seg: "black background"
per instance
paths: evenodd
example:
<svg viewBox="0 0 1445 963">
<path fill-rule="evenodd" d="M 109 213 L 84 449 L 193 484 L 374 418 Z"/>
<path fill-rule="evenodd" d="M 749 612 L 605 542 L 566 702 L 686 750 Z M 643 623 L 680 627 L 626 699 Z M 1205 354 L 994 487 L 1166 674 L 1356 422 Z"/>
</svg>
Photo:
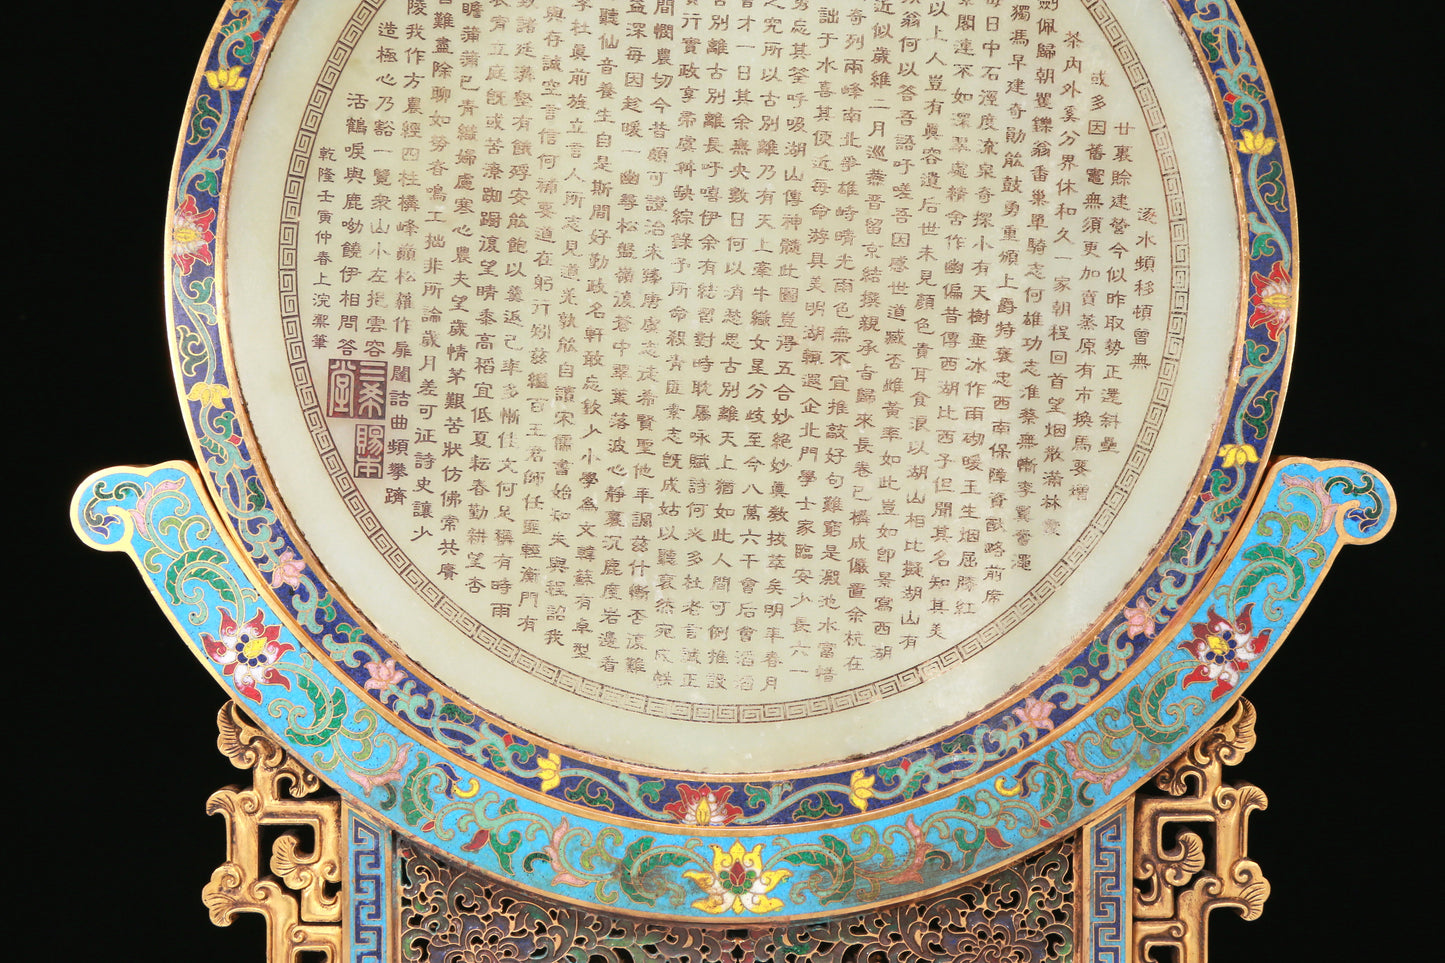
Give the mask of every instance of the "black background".
<svg viewBox="0 0 1445 963">
<path fill-rule="evenodd" d="M 22 109 L 6 140 L 28 173 L 10 179 L 21 208 L 12 322 L 25 344 L 9 352 L 10 381 L 33 396 L 12 396 L 10 515 L 21 524 L 8 608 L 13 663 L 3 670 L 7 689 L 25 696 L 9 723 L 19 762 L 10 770 L 12 881 L 23 894 L 11 929 L 55 946 L 132 959 L 263 960 L 261 926 L 253 917 L 223 930 L 210 926 L 198 893 L 224 855 L 221 819 L 203 815 L 208 792 L 240 777 L 215 751 L 214 714 L 225 697 L 183 647 L 125 558 L 84 549 L 68 527 L 68 500 L 85 474 L 107 466 L 193 458 L 175 397 L 166 351 L 162 251 L 171 161 L 189 86 L 217 10 L 216 0 L 186 2 L 25 4 L 34 29 L 11 34 L 12 93 Z M 1301 299 L 1293 374 L 1274 453 L 1359 459 L 1391 478 L 1402 506 L 1395 531 L 1377 546 L 1347 548 L 1296 629 L 1248 693 L 1259 709 L 1259 746 L 1236 774 L 1268 792 L 1270 808 L 1254 817 L 1251 850 L 1275 888 L 1260 921 L 1215 914 L 1211 931 L 1215 961 L 1263 961 L 1283 958 L 1387 959 L 1428 941 L 1439 825 L 1429 781 L 1440 757 L 1424 718 L 1440 702 L 1435 542 L 1439 456 L 1439 255 L 1429 241 L 1439 217 L 1438 94 L 1424 22 L 1372 13 L 1378 6 L 1243 0 L 1243 10 L 1268 70 L 1291 156 L 1299 215 Z"/>
</svg>

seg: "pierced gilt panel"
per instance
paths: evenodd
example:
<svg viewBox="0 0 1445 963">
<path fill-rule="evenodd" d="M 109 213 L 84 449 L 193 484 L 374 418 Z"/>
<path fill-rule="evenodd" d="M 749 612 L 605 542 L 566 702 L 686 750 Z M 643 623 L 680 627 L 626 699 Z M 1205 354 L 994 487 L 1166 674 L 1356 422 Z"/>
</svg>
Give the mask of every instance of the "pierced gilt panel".
<svg viewBox="0 0 1445 963">
<path fill-rule="evenodd" d="M 1247 921 L 1258 917 L 1271 889 L 1258 864 L 1247 857 L 1249 814 L 1267 807 L 1267 796 L 1252 784 L 1227 785 L 1223 779 L 1223 766 L 1238 764 L 1255 744 L 1255 710 L 1248 700 L 1241 698 L 1225 718 L 1162 769 L 1154 781 L 1164 795 L 1139 794 L 1136 798 L 1134 868 L 1136 882 L 1133 905 L 1136 960 L 1172 960 L 1181 963 L 1203 963 L 1207 958 L 1209 912 L 1222 907 L 1234 908 Z"/>
<path fill-rule="evenodd" d="M 1006 960 L 1016 963 L 1075 960 L 1075 843 L 1071 837 L 1028 858 L 943 895 L 882 910 L 818 921 L 799 921 L 777 927 L 725 928 L 679 925 L 615 915 L 605 916 L 543 899 L 484 877 L 412 846 L 401 846 L 401 959 L 430 963 L 469 963 L 482 960 L 579 961 L 698 963 L 777 961 L 823 963 L 884 958 L 893 963 Z"/>
<path fill-rule="evenodd" d="M 303 953 L 322 954 L 328 961 L 340 961 L 343 941 L 341 922 L 343 899 L 337 894 L 342 878 L 340 799 L 247 717 L 234 702 L 229 702 L 218 712 L 218 747 L 237 768 L 252 770 L 252 786 L 221 788 L 208 799 L 207 813 L 223 815 L 227 824 L 227 855 L 202 892 L 213 923 L 228 926 L 238 913 L 253 912 L 265 916 L 267 927 L 267 960 L 271 963 L 297 961 Z M 271 842 L 267 854 L 268 829 L 283 829 Z"/>
</svg>

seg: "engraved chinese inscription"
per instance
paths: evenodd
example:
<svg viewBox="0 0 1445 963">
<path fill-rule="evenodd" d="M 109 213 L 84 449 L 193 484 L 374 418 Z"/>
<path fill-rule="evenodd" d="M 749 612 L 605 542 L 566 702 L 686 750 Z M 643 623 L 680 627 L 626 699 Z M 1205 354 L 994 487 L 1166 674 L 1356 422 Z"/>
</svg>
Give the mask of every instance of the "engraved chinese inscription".
<svg viewBox="0 0 1445 963">
<path fill-rule="evenodd" d="M 1170 138 L 1146 75 L 1103 2 L 690 2 L 678 0 L 561 4 L 399 0 L 360 6 L 298 135 L 281 234 L 292 308 L 286 318 L 300 397 L 342 450 L 353 515 L 419 594 L 480 646 L 558 686 L 639 713 L 703 721 L 811 717 L 884 698 L 956 666 L 999 639 L 1067 581 L 1129 498 L 1165 413 L 1186 329 L 1189 239 Z"/>
</svg>

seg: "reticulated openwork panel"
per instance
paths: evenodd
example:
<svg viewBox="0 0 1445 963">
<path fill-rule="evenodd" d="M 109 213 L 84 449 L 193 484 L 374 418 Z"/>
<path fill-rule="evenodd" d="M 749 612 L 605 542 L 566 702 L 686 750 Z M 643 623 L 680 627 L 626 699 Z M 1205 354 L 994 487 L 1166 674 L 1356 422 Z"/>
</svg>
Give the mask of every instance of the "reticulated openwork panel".
<svg viewBox="0 0 1445 963">
<path fill-rule="evenodd" d="M 1075 842 L 1069 839 L 947 893 L 877 911 L 812 922 L 742 925 L 728 928 L 693 926 L 593 912 L 541 899 L 410 846 L 401 848 L 401 959 L 431 962 L 480 960 L 602 960 L 632 963 L 752 963 L 756 960 L 830 963 L 881 958 L 900 963 L 1007 960 L 1022 963 L 1076 960 Z M 716 870 L 728 899 L 747 898 L 746 879 L 730 880 L 726 866 Z M 745 865 L 746 856 L 738 853 L 732 865 Z M 719 854 L 719 863 L 735 858 Z"/>
<path fill-rule="evenodd" d="M 1139 960 L 1174 960 L 1180 963 L 1203 963 L 1208 957 L 1208 914 L 1227 907 L 1249 920 L 1259 917 L 1271 888 L 1259 865 L 1248 856 L 1249 816 L 1268 807 L 1265 793 L 1251 784 L 1230 785 L 1224 781 L 1224 767 L 1237 765 L 1255 745 L 1256 712 L 1248 699 L 1239 699 L 1227 717 L 1167 765 L 1155 779 L 1157 790 L 1142 790 L 1136 799 L 1133 874 L 1134 949 Z"/>
</svg>

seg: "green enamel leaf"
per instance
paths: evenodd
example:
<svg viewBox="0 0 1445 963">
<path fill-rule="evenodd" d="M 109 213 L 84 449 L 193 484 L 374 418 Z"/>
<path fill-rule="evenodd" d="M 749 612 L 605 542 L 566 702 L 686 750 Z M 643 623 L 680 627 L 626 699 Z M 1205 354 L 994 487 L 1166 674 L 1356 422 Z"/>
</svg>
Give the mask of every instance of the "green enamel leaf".
<svg viewBox="0 0 1445 963">
<path fill-rule="evenodd" d="M 266 505 L 266 497 L 258 479 L 253 476 L 247 480 L 247 509 L 252 512 L 258 511 Z"/>
<path fill-rule="evenodd" d="M 1218 63 L 1222 59 L 1221 48 L 1221 30 L 1215 30 L 1200 33 L 1199 39 L 1209 62 Z"/>
<path fill-rule="evenodd" d="M 407 825 L 416 825 L 430 815 L 430 801 L 426 791 L 427 780 L 421 777 L 427 766 L 427 755 L 420 753 L 415 766 L 402 787 L 400 807 Z"/>
<path fill-rule="evenodd" d="M 1239 598 L 1247 597 L 1261 582 L 1274 576 L 1283 577 L 1286 583 L 1285 597 L 1293 600 L 1298 598 L 1305 581 L 1305 570 L 1299 559 L 1276 546 L 1268 545 L 1257 545 L 1242 554 L 1251 561 L 1239 582 L 1236 590 Z"/>
<path fill-rule="evenodd" d="M 663 781 L 659 780 L 649 780 L 638 784 L 636 792 L 638 797 L 644 800 L 654 803 L 660 801 L 661 792 L 664 787 Z"/>
<path fill-rule="evenodd" d="M 971 733 L 962 733 L 950 739 L 941 744 L 940 749 L 944 754 L 951 754 L 969 751 L 974 747 L 974 740 Z"/>
<path fill-rule="evenodd" d="M 340 729 L 346 716 L 347 706 L 344 690 L 338 688 L 332 691 L 329 701 L 324 693 L 313 680 L 303 675 L 297 675 L 297 684 L 306 694 L 312 705 L 313 719 L 312 726 L 304 730 L 293 725 L 287 727 L 287 735 L 297 743 L 309 746 L 320 746 L 329 743 Z"/>
<path fill-rule="evenodd" d="M 252 18 L 249 13 L 245 13 L 230 20 L 225 23 L 219 28 L 218 33 L 219 38 L 226 39 L 251 26 Z"/>
<path fill-rule="evenodd" d="M 522 836 L 519 831 L 513 830 L 504 836 L 500 833 L 494 832 L 491 836 L 490 841 L 491 847 L 496 854 L 503 870 L 510 875 L 513 871 L 512 864 L 512 857 L 522 842 Z"/>
<path fill-rule="evenodd" d="M 842 839 L 832 835 L 822 835 L 819 840 L 822 848 L 814 847 L 799 848 L 786 853 L 782 856 L 783 861 L 797 865 L 810 865 L 825 870 L 832 876 L 833 884 L 829 890 L 818 894 L 821 902 L 826 903 L 838 901 L 846 897 L 851 891 L 856 881 L 855 862 L 847 845 Z"/>
<path fill-rule="evenodd" d="M 754 784 L 748 784 L 743 787 L 747 798 L 747 804 L 749 808 L 763 808 L 770 802 L 771 796 L 769 788 Z"/>
<path fill-rule="evenodd" d="M 926 775 L 926 770 L 920 766 L 902 789 L 900 796 L 901 799 L 911 799 L 919 789 Z"/>
<path fill-rule="evenodd" d="M 1263 393 L 1252 402 L 1244 415 L 1243 421 L 1252 429 L 1256 438 L 1261 439 L 1265 438 L 1278 396 L 1278 391 L 1271 390 Z"/>
<path fill-rule="evenodd" d="M 220 550 L 204 546 L 180 554 L 166 572 L 163 583 L 170 600 L 177 605 L 181 603 L 180 587 L 185 581 L 198 580 L 210 585 L 220 598 L 234 605 L 238 602 L 229 580 L 222 572 L 227 558 Z"/>
<path fill-rule="evenodd" d="M 240 40 L 230 52 L 232 57 L 240 63 L 251 64 L 254 58 L 254 42 L 250 34 L 241 34 Z"/>
<path fill-rule="evenodd" d="M 1073 785 L 1058 763 L 1059 751 L 1050 749 L 1045 757 L 1046 767 L 1042 770 L 1045 774 L 1046 783 L 1044 788 L 1043 799 L 1040 805 L 1044 810 L 1044 815 L 1057 825 L 1065 820 L 1072 809 L 1075 797 Z"/>
<path fill-rule="evenodd" d="M 685 865 L 693 861 L 684 853 L 669 849 L 663 849 L 649 852 L 636 861 L 632 868 L 632 874 L 638 879 L 644 878 L 652 871 L 666 867 Z"/>
<path fill-rule="evenodd" d="M 652 837 L 645 836 L 639 838 L 626 848 L 620 865 L 619 884 L 624 893 L 634 900 L 651 905 L 656 899 L 637 889 L 634 869 L 636 863 L 653 847 L 654 841 Z"/>
<path fill-rule="evenodd" d="M 530 873 L 538 863 L 546 863 L 550 865 L 552 861 L 550 856 L 543 852 L 534 852 L 527 855 L 522 861 L 522 865 L 524 873 Z"/>
<path fill-rule="evenodd" d="M 1126 696 L 1126 707 L 1136 730 L 1148 741 L 1158 744 L 1172 743 L 1188 728 L 1182 713 L 1177 715 L 1177 721 L 1171 725 L 1166 725 L 1162 722 L 1161 709 L 1164 698 L 1171 688 L 1180 670 L 1176 668 L 1160 673 L 1147 687 L 1133 687 Z"/>
<path fill-rule="evenodd" d="M 519 806 L 515 798 L 509 798 L 502 803 L 498 809 L 498 815 L 501 816 L 509 815 L 519 811 Z"/>
<path fill-rule="evenodd" d="M 1220 520 L 1226 519 L 1242 506 L 1242 499 L 1236 496 L 1228 496 L 1214 501 L 1211 505 L 1211 513 L 1214 518 Z"/>
<path fill-rule="evenodd" d="M 796 849 L 788 852 L 782 856 L 783 861 L 797 865 L 809 865 L 833 871 L 837 862 L 829 853 L 815 848 L 810 847 Z"/>
<path fill-rule="evenodd" d="M 823 835 L 820 840 L 825 848 L 837 859 L 838 865 L 834 873 L 834 886 L 831 892 L 820 896 L 820 901 L 824 903 L 838 901 L 846 897 L 852 890 L 856 881 L 855 863 L 847 845 L 842 839 L 831 835 Z"/>
<path fill-rule="evenodd" d="M 1257 230 L 1253 232 L 1253 239 L 1251 243 L 1251 258 L 1256 259 L 1275 254 L 1278 249 L 1278 239 L 1272 231 Z M 1252 226 L 1261 226 L 1252 214 L 1251 221 Z"/>
<path fill-rule="evenodd" d="M 978 853 L 985 841 L 984 833 L 976 828 L 973 840 L 968 839 L 966 828 L 960 827 L 954 834 L 954 842 L 960 853 L 962 868 L 966 870 L 972 868 Z"/>
<path fill-rule="evenodd" d="M 212 165 L 206 165 L 192 183 L 193 188 L 197 191 L 208 195 L 215 196 L 219 194 L 219 171 L 217 167 Z"/>
<path fill-rule="evenodd" d="M 1266 344 L 1253 341 L 1245 341 L 1245 354 L 1249 365 L 1257 368 L 1263 366 L 1268 357 L 1270 349 Z"/>
<path fill-rule="evenodd" d="M 213 104 L 211 97 L 205 93 L 200 93 L 196 98 L 187 136 L 187 144 L 196 145 L 202 143 L 216 128 L 221 119 L 221 114 Z"/>
<path fill-rule="evenodd" d="M 603 808 L 613 812 L 615 808 L 615 801 L 608 791 L 594 780 L 585 777 L 580 780 L 575 788 L 571 788 L 564 791 L 564 797 L 570 801 L 594 808 Z"/>
<path fill-rule="evenodd" d="M 178 366 L 185 377 L 193 377 L 203 364 L 206 356 L 204 343 L 195 330 L 188 325 L 176 325 L 176 349 Z"/>
<path fill-rule="evenodd" d="M 205 306 L 211 299 L 214 288 L 214 277 L 205 277 L 190 281 L 184 288 L 188 297 L 196 306 Z"/>
<path fill-rule="evenodd" d="M 1188 532 L 1181 532 L 1177 537 L 1169 552 L 1169 558 L 1171 562 L 1178 563 L 1184 562 L 1188 557 L 1191 538 Z"/>
<path fill-rule="evenodd" d="M 447 702 L 438 711 L 438 718 L 444 720 L 455 720 L 465 724 L 474 721 L 475 717 L 470 711 L 453 703 Z"/>
<path fill-rule="evenodd" d="M 1257 176 L 1260 193 L 1272 209 L 1283 213 L 1287 206 L 1287 194 L 1284 182 L 1284 169 L 1282 164 L 1272 159 Z"/>
<path fill-rule="evenodd" d="M 536 754 L 536 747 L 529 743 L 514 743 L 510 748 L 512 756 L 519 762 L 524 764 L 530 762 Z"/>
<path fill-rule="evenodd" d="M 798 820 L 807 820 L 839 816 L 843 814 L 845 808 L 840 804 L 835 802 L 825 793 L 820 792 L 806 796 L 792 812 L 793 817 Z"/>
</svg>

